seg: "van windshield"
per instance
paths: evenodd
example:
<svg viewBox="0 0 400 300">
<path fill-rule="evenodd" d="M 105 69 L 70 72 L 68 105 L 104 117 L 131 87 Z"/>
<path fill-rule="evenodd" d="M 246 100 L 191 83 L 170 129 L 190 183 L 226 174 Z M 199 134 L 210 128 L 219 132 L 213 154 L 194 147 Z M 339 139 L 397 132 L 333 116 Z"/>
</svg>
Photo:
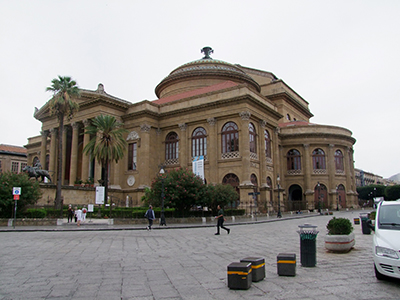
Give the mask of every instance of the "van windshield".
<svg viewBox="0 0 400 300">
<path fill-rule="evenodd" d="M 400 205 L 386 205 L 380 207 L 378 219 L 379 227 L 382 229 L 387 229 L 400 230 Z"/>
</svg>

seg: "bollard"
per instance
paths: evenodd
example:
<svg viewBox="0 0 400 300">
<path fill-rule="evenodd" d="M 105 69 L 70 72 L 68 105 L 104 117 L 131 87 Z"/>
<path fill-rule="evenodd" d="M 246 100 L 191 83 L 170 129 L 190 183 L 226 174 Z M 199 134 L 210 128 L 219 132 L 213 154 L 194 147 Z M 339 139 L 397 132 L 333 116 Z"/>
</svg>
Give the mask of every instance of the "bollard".
<svg viewBox="0 0 400 300">
<path fill-rule="evenodd" d="M 277 257 L 277 272 L 279 276 L 295 276 L 296 274 L 296 254 L 288 253 L 279 253 Z"/>
<path fill-rule="evenodd" d="M 263 280 L 265 277 L 265 260 L 264 258 L 254 257 L 247 257 L 245 258 L 240 260 L 241 263 L 251 263 L 252 273 L 252 280 L 253 282 L 257 282 Z"/>
<path fill-rule="evenodd" d="M 234 262 L 227 266 L 228 286 L 231 289 L 249 289 L 251 285 L 252 279 L 252 272 L 251 263 L 246 263 Z"/>
</svg>

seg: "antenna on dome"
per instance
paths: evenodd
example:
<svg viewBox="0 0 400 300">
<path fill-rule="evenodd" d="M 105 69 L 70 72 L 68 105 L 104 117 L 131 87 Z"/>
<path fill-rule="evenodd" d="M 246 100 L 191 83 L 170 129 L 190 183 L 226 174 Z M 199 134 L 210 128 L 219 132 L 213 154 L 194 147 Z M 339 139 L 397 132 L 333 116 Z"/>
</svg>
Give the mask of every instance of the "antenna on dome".
<svg viewBox="0 0 400 300">
<path fill-rule="evenodd" d="M 211 54 L 215 51 L 212 48 L 207 46 L 208 47 L 203 47 L 203 49 L 201 49 L 201 53 L 203 53 L 206 55 L 202 58 L 205 59 L 213 59 L 210 57 L 210 53 Z"/>
</svg>

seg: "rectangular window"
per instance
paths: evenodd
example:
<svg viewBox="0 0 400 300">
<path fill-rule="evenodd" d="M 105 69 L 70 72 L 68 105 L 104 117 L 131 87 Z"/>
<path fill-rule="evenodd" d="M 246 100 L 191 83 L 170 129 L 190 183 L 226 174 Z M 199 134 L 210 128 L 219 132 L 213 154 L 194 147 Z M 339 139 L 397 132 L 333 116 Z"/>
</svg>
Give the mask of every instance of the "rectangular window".
<svg viewBox="0 0 400 300">
<path fill-rule="evenodd" d="M 20 166 L 20 173 L 22 173 L 24 168 L 27 166 L 27 163 L 21 163 Z"/>
<path fill-rule="evenodd" d="M 137 168 L 137 143 L 132 143 L 128 145 L 128 170 L 136 170 Z"/>
<path fill-rule="evenodd" d="M 16 173 L 18 173 L 19 169 L 19 162 L 12 162 L 11 168 L 11 172 Z"/>
</svg>

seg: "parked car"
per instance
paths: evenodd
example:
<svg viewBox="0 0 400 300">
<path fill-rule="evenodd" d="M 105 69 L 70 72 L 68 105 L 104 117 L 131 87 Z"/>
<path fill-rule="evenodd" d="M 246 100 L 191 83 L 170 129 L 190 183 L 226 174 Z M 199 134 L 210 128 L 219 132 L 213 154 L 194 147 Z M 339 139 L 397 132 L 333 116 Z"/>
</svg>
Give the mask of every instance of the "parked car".
<svg viewBox="0 0 400 300">
<path fill-rule="evenodd" d="M 373 239 L 373 252 L 375 273 L 377 280 L 385 279 L 386 276 L 392 277 L 400 279 L 400 199 L 396 201 L 383 201 L 378 204 L 377 209 L 374 229 L 375 233 Z"/>
</svg>

